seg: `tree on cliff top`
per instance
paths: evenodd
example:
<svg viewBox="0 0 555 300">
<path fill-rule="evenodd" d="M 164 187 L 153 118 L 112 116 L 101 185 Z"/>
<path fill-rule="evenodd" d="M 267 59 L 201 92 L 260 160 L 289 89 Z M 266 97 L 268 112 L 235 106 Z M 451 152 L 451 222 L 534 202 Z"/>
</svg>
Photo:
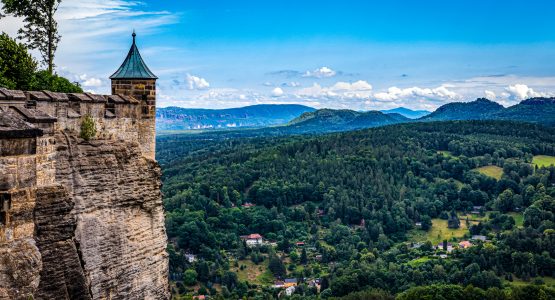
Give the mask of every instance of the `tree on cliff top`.
<svg viewBox="0 0 555 300">
<path fill-rule="evenodd" d="M 3 8 L 4 13 L 18 17 L 22 17 L 25 25 L 18 31 L 19 39 L 24 40 L 28 48 L 38 50 L 43 58 L 43 62 L 47 65 L 48 74 L 53 74 L 54 62 L 54 54 L 61 37 L 58 33 L 58 26 L 54 16 L 62 0 L 2 0 Z"/>
<path fill-rule="evenodd" d="M 3 32 L 0 36 L 0 87 L 4 87 L 10 89 L 17 89 L 30 90 L 37 64 L 30 54 L 27 53 L 27 50 L 24 45 L 18 43 Z"/>
<path fill-rule="evenodd" d="M 69 81 L 68 79 L 61 77 L 56 74 L 49 74 L 46 70 L 37 71 L 37 63 L 28 52 L 26 46 L 9 37 L 7 34 L 3 33 L 0 36 L 0 87 L 11 89 L 28 90 L 47 90 L 55 92 L 72 93 L 79 93 L 83 92 L 78 83 Z"/>
</svg>

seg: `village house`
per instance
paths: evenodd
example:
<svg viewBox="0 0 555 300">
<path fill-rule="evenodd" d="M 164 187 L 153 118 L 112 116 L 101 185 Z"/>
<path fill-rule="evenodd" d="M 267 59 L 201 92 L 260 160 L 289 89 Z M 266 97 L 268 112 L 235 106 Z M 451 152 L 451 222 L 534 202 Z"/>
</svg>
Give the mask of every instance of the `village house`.
<svg viewBox="0 0 555 300">
<path fill-rule="evenodd" d="M 282 281 L 275 281 L 274 286 L 272 287 L 277 288 L 283 288 L 285 283 Z"/>
<path fill-rule="evenodd" d="M 296 289 L 295 286 L 291 286 L 287 288 L 286 288 L 285 292 L 286 296 L 290 296 L 294 293 Z"/>
<path fill-rule="evenodd" d="M 472 214 L 478 215 L 482 213 L 483 211 L 483 206 L 473 206 L 471 213 Z"/>
<path fill-rule="evenodd" d="M 296 242 L 296 246 L 299 247 L 304 247 L 305 245 L 305 243 L 303 242 Z"/>
<path fill-rule="evenodd" d="M 482 235 L 473 235 L 471 239 L 472 240 L 479 240 L 485 242 L 487 238 L 486 236 Z"/>
<path fill-rule="evenodd" d="M 463 249 L 466 249 L 473 246 L 473 244 L 469 241 L 462 241 L 459 243 L 459 247 Z"/>
<path fill-rule="evenodd" d="M 289 287 L 293 287 L 297 286 L 297 279 L 295 278 L 288 278 L 284 280 L 284 287 L 288 288 Z"/>
<path fill-rule="evenodd" d="M 248 247 L 259 246 L 263 245 L 263 238 L 260 234 L 256 233 L 245 236 L 241 236 L 241 239 L 245 241 Z"/>
<path fill-rule="evenodd" d="M 185 254 L 185 257 L 188 262 L 191 263 L 195 262 L 197 260 L 196 255 L 192 254 Z"/>
</svg>

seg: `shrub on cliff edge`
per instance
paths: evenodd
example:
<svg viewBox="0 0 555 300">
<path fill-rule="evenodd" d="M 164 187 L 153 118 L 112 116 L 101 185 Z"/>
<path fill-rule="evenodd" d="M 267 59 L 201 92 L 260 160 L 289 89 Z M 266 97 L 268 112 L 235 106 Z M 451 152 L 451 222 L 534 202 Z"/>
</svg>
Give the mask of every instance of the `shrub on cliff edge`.
<svg viewBox="0 0 555 300">
<path fill-rule="evenodd" d="M 80 137 L 88 141 L 96 136 L 96 127 L 95 123 L 93 119 L 90 115 L 86 115 L 83 119 L 81 126 L 81 128 Z"/>
</svg>

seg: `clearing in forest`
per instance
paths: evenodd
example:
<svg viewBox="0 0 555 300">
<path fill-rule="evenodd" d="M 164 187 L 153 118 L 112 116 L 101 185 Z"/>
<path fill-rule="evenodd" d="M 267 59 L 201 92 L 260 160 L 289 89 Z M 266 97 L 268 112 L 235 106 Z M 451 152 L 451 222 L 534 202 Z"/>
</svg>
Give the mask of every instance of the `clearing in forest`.
<svg viewBox="0 0 555 300">
<path fill-rule="evenodd" d="M 239 267 L 232 267 L 231 270 L 237 273 L 239 281 L 247 281 L 250 283 L 254 283 L 262 285 L 268 285 L 273 283 L 273 275 L 269 272 L 268 267 L 268 259 L 266 256 L 265 260 L 257 265 L 250 260 L 239 260 L 238 263 Z M 241 270 L 241 265 L 243 267 Z"/>
<path fill-rule="evenodd" d="M 457 239 L 462 238 L 465 234 L 469 233 L 466 224 L 465 219 L 460 218 L 460 227 L 457 229 L 451 229 L 447 227 L 447 220 L 439 219 L 432 219 L 432 227 L 427 232 L 420 230 L 412 230 L 409 238 L 411 241 L 418 242 L 431 241 L 433 245 L 436 245 L 444 240 L 450 241 L 453 237 Z"/>
<path fill-rule="evenodd" d="M 494 178 L 498 180 L 501 179 L 501 178 L 503 174 L 503 169 L 497 166 L 486 166 L 475 169 L 475 170 L 487 176 Z"/>
<path fill-rule="evenodd" d="M 539 155 L 533 157 L 533 162 L 532 160 L 533 165 L 537 165 L 539 167 L 548 167 L 552 165 L 555 165 L 555 156 Z"/>
</svg>

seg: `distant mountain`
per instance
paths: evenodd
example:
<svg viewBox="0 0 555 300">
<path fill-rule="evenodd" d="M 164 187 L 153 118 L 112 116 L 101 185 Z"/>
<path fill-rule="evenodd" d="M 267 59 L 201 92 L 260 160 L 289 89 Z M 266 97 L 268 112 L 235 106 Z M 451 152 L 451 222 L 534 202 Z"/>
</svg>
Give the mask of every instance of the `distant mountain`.
<svg viewBox="0 0 555 300">
<path fill-rule="evenodd" d="M 440 107 L 435 111 L 428 115 L 419 119 L 422 121 L 436 121 L 459 120 L 471 120 L 490 119 L 493 114 L 500 112 L 505 108 L 502 105 L 484 98 L 481 98 L 471 102 L 457 102 L 446 104 Z"/>
<path fill-rule="evenodd" d="M 506 108 L 495 102 L 482 98 L 471 102 L 463 103 L 450 103 L 442 106 L 428 116 L 418 119 L 418 121 L 435 121 L 458 120 L 507 120 L 537 123 L 550 126 L 555 126 L 555 98 L 534 98 L 523 101 L 516 105 Z"/>
<path fill-rule="evenodd" d="M 497 119 L 523 121 L 542 124 L 546 125 L 555 126 L 555 98 L 534 98 L 525 100 L 518 104 L 507 108 L 493 115 L 493 118 Z"/>
<path fill-rule="evenodd" d="M 399 114 L 386 114 L 378 111 L 360 112 L 349 110 L 320 109 L 313 112 L 308 112 L 293 120 L 284 128 L 285 130 L 298 133 L 303 132 L 321 132 L 342 131 L 381 126 L 411 121 L 409 119 Z"/>
<path fill-rule="evenodd" d="M 397 108 L 388 110 L 381 110 L 381 112 L 388 114 L 395 114 L 393 113 L 399 114 L 407 118 L 412 119 L 417 119 L 425 116 L 430 114 L 432 112 L 425 110 L 412 110 L 407 108 L 401 107 Z"/>
<path fill-rule="evenodd" d="M 173 107 L 161 108 L 157 110 L 156 117 L 157 119 L 156 126 L 158 130 L 179 130 L 202 129 L 227 128 L 244 127 L 262 127 L 285 124 L 304 113 L 314 111 L 314 108 L 301 105 L 269 105 L 257 105 L 238 108 L 224 109 L 192 109 Z"/>
</svg>

